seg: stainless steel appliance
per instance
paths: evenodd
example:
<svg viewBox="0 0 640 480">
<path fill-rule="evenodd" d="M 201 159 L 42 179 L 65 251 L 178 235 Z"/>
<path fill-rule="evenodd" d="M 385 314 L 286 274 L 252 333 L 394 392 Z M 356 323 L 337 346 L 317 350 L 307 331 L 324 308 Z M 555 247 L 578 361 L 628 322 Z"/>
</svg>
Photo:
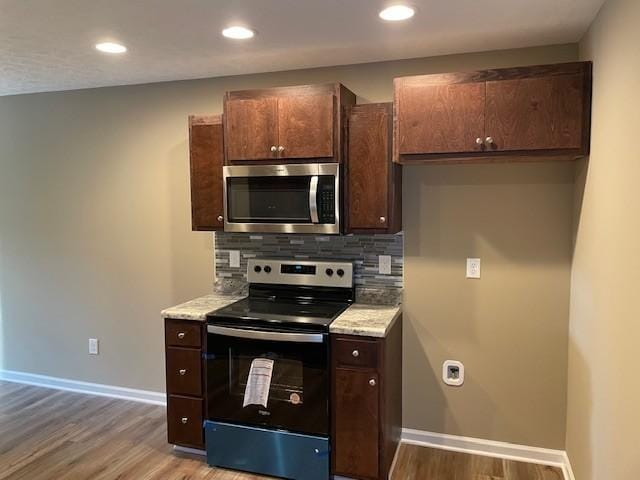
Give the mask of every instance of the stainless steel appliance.
<svg viewBox="0 0 640 480">
<path fill-rule="evenodd" d="M 223 167 L 224 187 L 224 230 L 234 232 L 258 232 L 340 234 L 340 166 L 336 163 L 311 164 L 228 166 Z"/>
<path fill-rule="evenodd" d="M 206 367 L 206 415 L 205 430 L 207 457 L 210 465 L 296 479 L 328 480 L 330 471 L 329 436 L 330 430 L 329 401 L 329 324 L 353 302 L 354 297 L 352 264 L 343 262 L 265 260 L 251 259 L 248 266 L 249 296 L 208 316 L 207 322 Z"/>
</svg>

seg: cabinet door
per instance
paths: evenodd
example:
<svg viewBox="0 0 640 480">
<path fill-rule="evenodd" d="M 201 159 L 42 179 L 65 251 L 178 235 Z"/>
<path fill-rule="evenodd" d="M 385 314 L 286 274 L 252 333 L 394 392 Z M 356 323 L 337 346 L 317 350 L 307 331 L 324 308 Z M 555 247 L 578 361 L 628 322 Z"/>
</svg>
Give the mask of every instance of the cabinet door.
<svg viewBox="0 0 640 480">
<path fill-rule="evenodd" d="M 222 230 L 223 226 L 223 174 L 222 170 L 224 154 L 222 121 L 220 116 L 189 116 L 189 137 L 190 159 L 191 189 L 192 229 L 198 231 Z"/>
<path fill-rule="evenodd" d="M 334 157 L 334 95 L 294 95 L 278 97 L 278 134 L 279 158 L 287 159 L 304 158 L 329 158 Z"/>
<path fill-rule="evenodd" d="M 390 105 L 371 104 L 354 106 L 350 110 L 348 120 L 348 171 L 347 175 L 348 189 L 348 230 L 386 230 L 390 224 L 390 202 L 394 200 L 390 195 L 394 180 L 391 170 L 400 167 L 392 164 L 390 147 L 391 113 Z"/>
<path fill-rule="evenodd" d="M 486 85 L 486 136 L 493 138 L 493 143 L 488 147 L 497 151 L 579 149 L 582 145 L 584 82 L 584 74 L 576 74 L 494 81 L 488 81 Z"/>
<path fill-rule="evenodd" d="M 273 98 L 257 98 L 253 99 L 230 99 L 225 102 L 225 140 L 227 152 L 227 159 L 232 162 L 246 160 L 273 160 L 276 154 L 271 149 L 277 145 L 277 100 Z"/>
<path fill-rule="evenodd" d="M 378 375 L 369 371 L 341 368 L 335 368 L 334 413 L 335 427 L 334 444 L 334 474 L 357 478 L 378 478 L 379 468 L 379 396 Z"/>
<path fill-rule="evenodd" d="M 397 124 L 398 132 L 398 151 L 399 155 L 422 154 L 464 153 L 481 151 L 481 145 L 476 144 L 476 139 L 484 135 L 485 82 L 444 84 L 436 83 L 427 76 L 424 80 L 414 77 L 407 79 L 396 79 L 395 86 Z"/>
</svg>

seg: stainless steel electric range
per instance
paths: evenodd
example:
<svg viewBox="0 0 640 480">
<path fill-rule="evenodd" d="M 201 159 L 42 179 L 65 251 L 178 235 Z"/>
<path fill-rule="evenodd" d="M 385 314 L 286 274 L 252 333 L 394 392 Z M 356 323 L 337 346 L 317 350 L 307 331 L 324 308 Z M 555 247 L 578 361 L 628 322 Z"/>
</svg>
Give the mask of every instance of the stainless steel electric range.
<svg viewBox="0 0 640 480">
<path fill-rule="evenodd" d="M 354 301 L 353 264 L 342 262 L 250 259 L 248 266 L 249 296 L 208 316 L 206 354 L 206 411 L 205 432 L 207 456 L 209 465 L 295 479 L 324 480 L 329 479 L 330 465 L 329 438 L 330 426 L 329 403 L 329 325 Z"/>
</svg>

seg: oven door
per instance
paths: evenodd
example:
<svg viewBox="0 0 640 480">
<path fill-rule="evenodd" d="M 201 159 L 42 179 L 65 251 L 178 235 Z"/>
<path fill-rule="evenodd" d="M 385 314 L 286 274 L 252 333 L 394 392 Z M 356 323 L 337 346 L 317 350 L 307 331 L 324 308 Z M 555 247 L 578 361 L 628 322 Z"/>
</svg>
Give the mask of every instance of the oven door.
<svg viewBox="0 0 640 480">
<path fill-rule="evenodd" d="M 222 325 L 208 325 L 206 361 L 206 387 L 207 419 L 252 426 L 257 426 L 327 436 L 329 431 L 328 337 L 326 333 L 273 330 L 240 329 Z"/>
<path fill-rule="evenodd" d="M 224 189 L 225 231 L 238 232 L 315 233 L 339 234 L 339 164 L 297 164 L 295 165 L 275 165 L 223 166 Z"/>
</svg>

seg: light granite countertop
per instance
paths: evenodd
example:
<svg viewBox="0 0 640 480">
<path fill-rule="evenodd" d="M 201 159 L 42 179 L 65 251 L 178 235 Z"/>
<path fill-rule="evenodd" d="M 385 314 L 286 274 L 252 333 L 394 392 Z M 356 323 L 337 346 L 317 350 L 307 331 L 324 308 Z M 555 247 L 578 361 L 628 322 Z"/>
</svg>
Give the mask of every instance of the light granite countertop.
<svg viewBox="0 0 640 480">
<path fill-rule="evenodd" d="M 207 314 L 231 304 L 243 298 L 243 296 L 231 295 L 225 295 L 217 293 L 213 293 L 166 309 L 161 312 L 162 319 L 167 318 L 200 321 L 205 321 Z"/>
<path fill-rule="evenodd" d="M 401 314 L 401 305 L 392 306 L 361 304 L 355 303 L 341 314 L 338 318 L 331 323 L 330 328 L 330 333 L 364 336 L 384 338 Z"/>
<path fill-rule="evenodd" d="M 402 306 L 390 306 L 355 303 L 348 308 L 335 320 L 330 324 L 330 333 L 384 338 L 400 315 Z M 207 314 L 231 304 L 245 297 L 244 296 L 213 293 L 166 309 L 161 312 L 162 318 L 169 318 L 199 321 L 205 321 Z"/>
</svg>

